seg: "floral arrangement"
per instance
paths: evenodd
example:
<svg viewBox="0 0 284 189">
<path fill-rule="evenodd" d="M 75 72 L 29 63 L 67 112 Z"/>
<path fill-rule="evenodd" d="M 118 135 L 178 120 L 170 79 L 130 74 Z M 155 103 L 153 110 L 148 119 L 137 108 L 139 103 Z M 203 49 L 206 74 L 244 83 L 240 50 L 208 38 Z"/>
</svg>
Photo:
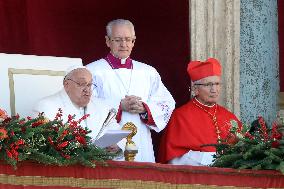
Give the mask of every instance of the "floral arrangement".
<svg viewBox="0 0 284 189">
<path fill-rule="evenodd" d="M 271 128 L 268 128 L 263 118 L 259 116 L 252 126 L 248 125 L 243 125 L 243 128 L 241 130 L 237 129 L 238 127 L 237 123 L 232 123 L 231 134 L 228 138 L 221 143 L 216 145 L 217 152 L 212 166 L 217 167 L 225 167 L 243 169 L 257 169 L 255 170 L 264 169 L 277 170 L 284 173 L 284 142 L 281 131 L 283 127 L 279 122 L 274 122 Z"/>
<path fill-rule="evenodd" d="M 17 115 L 10 118 L 5 111 L 0 109 L 0 159 L 5 161 L 10 164 L 15 168 L 17 167 L 17 163 L 26 160 L 30 160 L 45 164 L 50 164 L 62 166 L 65 166 L 73 164 L 80 164 L 93 167 L 95 166 L 95 161 L 103 162 L 105 160 L 112 159 L 114 155 L 109 153 L 104 150 L 99 148 L 92 144 L 91 137 L 87 136 L 91 131 L 87 128 L 82 128 L 79 124 L 89 116 L 88 114 L 78 120 L 74 120 L 74 116 L 69 115 L 66 123 L 63 122 L 62 115 L 62 111 L 60 108 L 54 120 L 49 120 L 44 117 L 44 114 L 39 114 L 37 118 L 32 119 L 31 117 L 21 118 Z"/>
</svg>

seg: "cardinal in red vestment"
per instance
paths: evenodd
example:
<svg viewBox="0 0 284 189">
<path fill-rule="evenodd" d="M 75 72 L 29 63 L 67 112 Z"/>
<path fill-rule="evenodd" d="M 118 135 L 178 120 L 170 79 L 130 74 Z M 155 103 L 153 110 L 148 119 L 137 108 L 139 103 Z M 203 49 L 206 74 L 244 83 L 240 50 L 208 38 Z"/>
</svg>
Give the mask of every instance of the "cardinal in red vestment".
<svg viewBox="0 0 284 189">
<path fill-rule="evenodd" d="M 230 138 L 231 135 L 230 130 L 235 125 L 237 129 L 241 129 L 241 123 L 236 116 L 225 108 L 217 104 L 222 85 L 221 80 L 221 66 L 218 60 L 213 58 L 210 58 L 204 62 L 198 61 L 193 61 L 189 62 L 187 70 L 192 82 L 192 92 L 194 93 L 194 97 L 188 102 L 182 106 L 174 110 L 167 127 L 161 139 L 158 161 L 164 163 L 187 165 L 194 165 L 199 166 L 211 164 L 216 150 L 214 146 L 207 144 L 216 144 Z"/>
</svg>

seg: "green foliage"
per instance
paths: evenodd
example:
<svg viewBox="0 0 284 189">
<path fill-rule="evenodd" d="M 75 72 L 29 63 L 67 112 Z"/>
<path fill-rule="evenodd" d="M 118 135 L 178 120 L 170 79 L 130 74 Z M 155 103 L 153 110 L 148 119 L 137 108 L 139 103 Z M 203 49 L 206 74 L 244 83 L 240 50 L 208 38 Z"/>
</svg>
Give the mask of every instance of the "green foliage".
<svg viewBox="0 0 284 189">
<path fill-rule="evenodd" d="M 216 145 L 216 149 L 217 153 L 215 157 L 212 167 L 224 167 L 242 169 L 251 169 L 258 170 L 263 169 L 276 170 L 280 171 L 284 174 L 284 143 L 282 139 L 282 135 L 279 131 L 280 125 L 273 124 L 272 129 L 267 128 L 264 121 L 262 117 L 259 117 L 258 122 L 259 127 L 255 129 L 255 131 L 250 133 L 247 125 L 244 125 L 241 132 L 236 133 L 236 130 L 230 130 L 236 136 L 238 140 L 235 144 L 230 144 L 225 141 L 222 143 Z"/>
<path fill-rule="evenodd" d="M 95 162 L 103 162 L 106 160 L 112 159 L 115 155 L 107 152 L 103 149 L 101 149 L 92 144 L 91 137 L 87 136 L 91 131 L 87 128 L 83 128 L 80 126 L 80 122 L 87 118 L 88 114 L 77 121 L 74 120 L 74 116 L 69 115 L 67 123 L 63 123 L 61 109 L 53 121 L 47 120 L 42 114 L 33 119 L 28 117 L 23 119 L 18 116 L 11 117 L 1 114 L 4 111 L 0 111 L 0 159 L 5 161 L 16 169 L 18 163 L 22 161 L 31 160 L 39 163 L 63 166 L 78 164 L 86 166 L 95 167 Z"/>
</svg>

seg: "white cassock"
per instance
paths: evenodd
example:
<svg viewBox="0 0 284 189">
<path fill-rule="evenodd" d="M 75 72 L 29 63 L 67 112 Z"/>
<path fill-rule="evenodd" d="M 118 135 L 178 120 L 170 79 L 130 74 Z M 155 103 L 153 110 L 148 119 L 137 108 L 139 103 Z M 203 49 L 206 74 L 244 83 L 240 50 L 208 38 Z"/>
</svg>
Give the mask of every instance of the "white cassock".
<svg viewBox="0 0 284 189">
<path fill-rule="evenodd" d="M 120 123 L 121 126 L 128 122 L 134 123 L 137 128 L 137 134 L 132 138 L 138 148 L 138 153 L 135 158 L 135 161 L 146 162 L 155 162 L 153 147 L 150 129 L 152 129 L 159 132 L 165 128 L 170 118 L 172 112 L 175 107 L 175 102 L 169 91 L 167 89 L 162 82 L 159 73 L 152 66 L 136 61 L 132 60 L 133 65 L 132 69 L 121 68 L 117 69 L 112 69 L 112 68 L 105 59 L 101 59 L 85 66 L 93 75 L 93 81 L 97 86 L 94 92 L 97 97 L 110 101 L 111 105 L 115 107 L 119 107 L 121 99 L 122 99 L 127 95 L 134 95 L 142 98 L 142 102 L 147 104 L 151 112 L 155 125 L 150 126 L 143 123 L 140 118 L 139 114 L 133 114 L 123 111 Z"/>
<path fill-rule="evenodd" d="M 81 127 L 88 127 L 92 132 L 88 135 L 94 139 L 98 134 L 104 122 L 107 117 L 108 113 L 111 108 L 103 101 L 97 98 L 92 98 L 88 105 L 84 108 L 80 108 L 72 103 L 72 102 L 67 94 L 63 88 L 62 90 L 50 96 L 46 97 L 42 99 L 34 106 L 33 111 L 33 117 L 37 116 L 39 113 L 44 112 L 45 117 L 53 121 L 60 107 L 63 112 L 63 116 L 62 116 L 64 123 L 68 121 L 68 115 L 76 115 L 75 120 L 79 120 L 84 114 L 91 114 L 86 120 L 81 122 Z M 116 123 L 115 119 L 113 119 L 107 128 L 102 132 L 102 136 L 106 130 L 111 129 L 121 129 L 120 125 Z"/>
</svg>

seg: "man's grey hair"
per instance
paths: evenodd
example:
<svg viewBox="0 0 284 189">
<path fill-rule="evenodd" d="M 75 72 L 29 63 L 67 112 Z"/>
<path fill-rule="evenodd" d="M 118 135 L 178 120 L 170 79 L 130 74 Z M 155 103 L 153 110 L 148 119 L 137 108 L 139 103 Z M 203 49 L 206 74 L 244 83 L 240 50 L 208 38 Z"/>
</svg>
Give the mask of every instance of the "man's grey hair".
<svg viewBox="0 0 284 189">
<path fill-rule="evenodd" d="M 74 69 L 73 69 L 68 72 L 67 73 L 64 78 L 63 81 L 70 79 L 72 79 L 73 74 L 78 71 L 82 70 L 86 70 L 89 71 L 86 67 L 82 66 L 81 66 L 79 67 L 78 67 Z"/>
<path fill-rule="evenodd" d="M 196 86 L 197 84 L 201 84 L 203 79 L 199 79 L 201 80 L 197 80 L 192 82 L 192 86 Z"/>
<path fill-rule="evenodd" d="M 135 36 L 135 32 L 133 23 L 131 21 L 123 19 L 115 19 L 117 20 L 113 20 L 108 23 L 106 27 L 106 32 L 108 37 L 111 37 L 112 35 L 112 27 L 115 25 L 125 25 L 130 26 L 130 27 L 132 30 L 134 36 Z"/>
</svg>

